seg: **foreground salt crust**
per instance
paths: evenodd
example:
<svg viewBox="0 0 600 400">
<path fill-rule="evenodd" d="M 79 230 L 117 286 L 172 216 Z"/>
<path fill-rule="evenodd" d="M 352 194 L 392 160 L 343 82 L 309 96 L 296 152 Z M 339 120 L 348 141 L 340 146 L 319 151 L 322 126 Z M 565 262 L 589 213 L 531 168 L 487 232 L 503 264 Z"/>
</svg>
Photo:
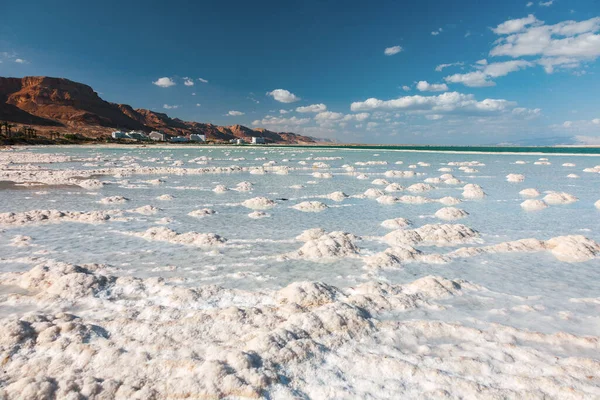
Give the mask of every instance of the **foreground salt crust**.
<svg viewBox="0 0 600 400">
<path fill-rule="evenodd" d="M 33 224 L 68 222 L 74 222 L 95 224 L 105 222 L 109 220 L 122 215 L 121 211 L 92 211 L 88 212 L 72 211 L 46 210 L 31 210 L 31 211 L 12 213 L 14 212 L 0 213 L 0 226 L 19 226 Z"/>
<path fill-rule="evenodd" d="M 465 281 L 428 276 L 400 286 L 371 281 L 345 289 L 318 282 L 295 282 L 278 290 L 251 292 L 212 286 L 192 287 L 172 286 L 157 278 L 116 277 L 110 267 L 94 264 L 77 266 L 48 260 L 23 273 L 1 274 L 2 283 L 22 288 L 29 293 L 1 297 L 3 303 L 38 306 L 50 303 L 83 311 L 77 314 L 46 310 L 1 319 L 0 342 L 4 373 L 0 396 L 8 398 L 108 398 L 131 399 L 257 397 L 294 398 L 301 392 L 306 398 L 330 398 L 351 397 L 388 398 L 392 395 L 407 397 L 418 395 L 434 398 L 454 396 L 469 398 L 527 397 L 594 398 L 600 393 L 591 379 L 600 366 L 597 359 L 573 356 L 555 357 L 554 349 L 568 348 L 578 354 L 600 352 L 598 337 L 582 337 L 563 333 L 545 334 L 494 324 L 482 330 L 447 322 L 383 317 L 412 310 L 440 308 L 439 301 L 457 296 L 476 296 L 486 289 Z M 349 387 L 348 380 L 358 384 Z"/>
<path fill-rule="evenodd" d="M 298 250 L 281 256 L 281 260 L 290 259 L 327 260 L 348 257 L 354 257 L 358 256 L 360 250 L 355 243 L 361 238 L 346 232 L 336 231 L 327 233 L 320 228 L 307 230 L 296 239 L 305 242 L 303 246 Z"/>
<path fill-rule="evenodd" d="M 306 201 L 295 205 L 291 207 L 291 208 L 304 212 L 320 212 L 325 210 L 329 207 L 327 205 L 321 202 L 315 201 Z"/>
<path fill-rule="evenodd" d="M 433 246 L 447 246 L 475 242 L 479 236 L 479 233 L 471 228 L 461 224 L 430 224 L 414 229 L 399 229 L 391 232 L 384 236 L 383 240 L 389 244 L 395 246 L 400 246 L 407 245 L 412 246 L 416 245 Z"/>
<path fill-rule="evenodd" d="M 243 201 L 242 205 L 247 208 L 258 210 L 270 209 L 276 205 L 275 201 L 269 199 L 265 197 L 256 197 Z"/>
</svg>

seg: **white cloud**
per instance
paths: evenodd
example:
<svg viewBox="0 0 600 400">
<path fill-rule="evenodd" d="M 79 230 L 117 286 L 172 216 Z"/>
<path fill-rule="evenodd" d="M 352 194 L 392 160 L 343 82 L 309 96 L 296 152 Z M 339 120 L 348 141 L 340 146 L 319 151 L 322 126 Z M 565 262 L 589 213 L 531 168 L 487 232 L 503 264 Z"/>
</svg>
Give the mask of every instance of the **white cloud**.
<svg viewBox="0 0 600 400">
<path fill-rule="evenodd" d="M 184 85 L 187 86 L 194 86 L 194 81 L 191 79 L 187 77 L 182 78 L 184 79 Z"/>
<path fill-rule="evenodd" d="M 320 103 L 318 104 L 313 104 L 313 105 L 297 107 L 296 111 L 300 113 L 317 113 L 321 112 L 326 111 L 327 108 L 325 104 Z"/>
<path fill-rule="evenodd" d="M 526 7 L 530 7 L 533 6 L 534 3 L 530 1 L 530 3 L 529 1 L 526 5 Z"/>
<path fill-rule="evenodd" d="M 290 112 L 287 110 L 281 109 L 280 108 L 279 113 L 283 115 L 284 114 L 286 114 Z"/>
<path fill-rule="evenodd" d="M 526 119 L 531 119 L 539 117 L 541 114 L 541 109 L 539 108 L 531 109 L 519 107 L 512 109 L 512 112 L 513 115 L 522 117 Z"/>
<path fill-rule="evenodd" d="M 402 89 L 405 91 L 409 91 L 411 90 L 410 86 L 404 85 L 403 84 Z"/>
<path fill-rule="evenodd" d="M 301 99 L 294 94 L 287 90 L 283 89 L 275 89 L 275 90 L 265 93 L 269 96 L 273 97 L 276 101 L 284 103 L 290 103 L 295 102 L 300 100 Z"/>
<path fill-rule="evenodd" d="M 538 24 L 543 22 L 538 20 L 533 14 L 529 14 L 527 17 L 518 19 L 508 20 L 503 23 L 492 29 L 493 32 L 499 35 L 504 35 L 511 34 L 522 31 L 529 25 Z"/>
<path fill-rule="evenodd" d="M 419 81 L 416 86 L 419 91 L 429 91 L 433 92 L 442 91 L 447 91 L 449 87 L 445 84 L 431 84 L 426 81 Z"/>
<path fill-rule="evenodd" d="M 485 59 L 481 59 L 477 61 L 476 60 L 476 64 L 481 65 L 487 65 L 488 63 L 489 62 Z"/>
<path fill-rule="evenodd" d="M 378 125 L 379 127 L 379 123 L 375 122 L 368 122 L 367 124 L 367 128 L 365 129 L 370 130 L 371 130 L 377 127 Z"/>
<path fill-rule="evenodd" d="M 540 0 L 539 5 L 539 6 L 546 7 L 548 7 L 552 5 L 553 4 L 553 0 L 548 0 L 550 1 L 542 2 Z"/>
<path fill-rule="evenodd" d="M 22 64 L 24 64 L 29 63 L 25 60 L 20 58 L 16 58 L 14 61 L 14 62 Z"/>
<path fill-rule="evenodd" d="M 252 125 L 283 126 L 290 126 L 290 125 L 294 126 L 306 124 L 312 121 L 310 118 L 298 118 L 294 116 L 290 118 L 279 117 L 271 116 L 266 116 L 261 120 L 256 120 L 252 122 Z"/>
<path fill-rule="evenodd" d="M 176 109 L 180 107 L 180 105 L 174 105 L 164 104 L 163 107 L 165 109 Z"/>
<path fill-rule="evenodd" d="M 176 84 L 171 78 L 167 77 L 162 77 L 153 82 L 154 85 L 165 88 L 170 87 L 176 85 Z"/>
<path fill-rule="evenodd" d="M 193 96 L 196 96 L 196 93 L 194 92 L 190 94 Z"/>
<path fill-rule="evenodd" d="M 491 56 L 507 56 L 515 58 L 534 56 L 541 57 L 536 61 L 544 67 L 547 73 L 552 73 L 556 67 L 563 68 L 578 68 L 582 63 L 594 61 L 600 56 L 600 16 L 582 21 L 565 21 L 552 25 L 546 25 L 541 22 L 526 28 L 524 24 L 521 29 L 514 31 L 508 30 L 509 35 L 499 38 L 490 52 Z M 504 35 L 506 30 L 494 31 L 499 34 Z M 508 21 L 500 26 L 512 21 Z"/>
<path fill-rule="evenodd" d="M 230 110 L 227 114 L 229 116 L 241 116 L 245 114 L 246 113 L 234 110 Z"/>
<path fill-rule="evenodd" d="M 433 114 L 429 115 L 425 115 L 426 119 L 431 120 L 438 120 L 443 118 L 443 115 L 436 114 Z"/>
<path fill-rule="evenodd" d="M 534 64 L 528 61 L 522 60 L 513 60 L 488 64 L 487 61 L 479 60 L 477 66 L 480 70 L 462 74 L 456 74 L 443 78 L 450 83 L 460 83 L 470 87 L 480 87 L 493 86 L 496 84 L 490 79 L 504 76 L 512 72 L 525 68 L 533 66 Z"/>
<path fill-rule="evenodd" d="M 572 121 L 566 121 L 563 123 L 563 127 L 568 128 L 572 127 L 573 123 Z"/>
<path fill-rule="evenodd" d="M 439 64 L 441 65 L 436 66 L 435 71 L 440 72 L 444 69 L 450 67 L 457 66 L 461 66 L 465 64 L 462 62 L 454 62 L 456 63 Z"/>
<path fill-rule="evenodd" d="M 404 49 L 400 46 L 395 46 L 386 48 L 385 47 L 384 54 L 388 56 L 394 55 L 401 52 Z"/>
<path fill-rule="evenodd" d="M 196 103 L 196 107 L 201 107 L 201 104 L 200 103 Z"/>
<path fill-rule="evenodd" d="M 456 92 L 448 92 L 435 96 L 423 96 L 419 95 L 402 97 L 390 100 L 382 100 L 374 98 L 370 98 L 362 102 L 353 102 L 350 107 L 352 111 L 396 110 L 415 111 L 430 111 L 437 114 L 454 112 L 461 113 L 503 112 L 511 109 L 515 107 L 517 103 L 502 99 L 485 99 L 481 101 L 477 101 L 472 94 L 464 94 Z"/>
<path fill-rule="evenodd" d="M 442 28 L 437 29 L 439 30 L 435 30 L 431 32 L 431 35 L 436 36 L 440 34 L 443 30 Z"/>
<path fill-rule="evenodd" d="M 199 81 L 203 83 L 208 83 L 209 81 L 205 79 L 201 78 L 198 78 Z"/>
<path fill-rule="evenodd" d="M 593 119 L 592 122 L 593 124 L 600 125 L 600 118 L 595 118 L 597 119 Z"/>
</svg>

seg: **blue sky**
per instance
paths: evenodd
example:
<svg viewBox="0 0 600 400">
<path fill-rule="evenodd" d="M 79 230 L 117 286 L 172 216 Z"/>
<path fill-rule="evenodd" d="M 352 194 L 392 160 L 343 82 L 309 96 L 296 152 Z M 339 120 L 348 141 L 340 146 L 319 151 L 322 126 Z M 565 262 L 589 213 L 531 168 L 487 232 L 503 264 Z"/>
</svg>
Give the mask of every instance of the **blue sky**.
<svg viewBox="0 0 600 400">
<path fill-rule="evenodd" d="M 354 1 L 231 1 L 227 2 L 139 1 L 21 1 L 3 2 L 3 22 L 0 27 L 0 76 L 46 75 L 64 77 L 91 85 L 105 100 L 163 112 L 182 119 L 226 125 L 238 123 L 337 139 L 344 142 L 395 143 L 483 144 L 528 140 L 543 144 L 550 136 L 574 137 L 579 143 L 600 143 L 600 79 L 597 59 L 600 55 L 600 6 L 597 0 L 511 1 L 384 1 L 374 2 Z"/>
</svg>

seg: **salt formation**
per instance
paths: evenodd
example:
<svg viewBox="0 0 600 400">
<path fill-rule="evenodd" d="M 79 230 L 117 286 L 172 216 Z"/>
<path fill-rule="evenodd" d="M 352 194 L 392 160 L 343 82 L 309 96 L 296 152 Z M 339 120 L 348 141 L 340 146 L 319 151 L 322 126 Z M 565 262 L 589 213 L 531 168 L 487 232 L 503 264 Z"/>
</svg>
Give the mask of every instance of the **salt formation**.
<svg viewBox="0 0 600 400">
<path fill-rule="evenodd" d="M 268 209 L 273 207 L 277 205 L 276 204 L 273 200 L 271 200 L 265 197 L 256 197 L 244 201 L 242 204 L 244 207 L 257 210 Z"/>
<path fill-rule="evenodd" d="M 328 233 L 324 233 L 319 236 L 317 230 L 311 230 L 310 232 L 306 232 L 300 237 L 313 237 L 307 240 L 301 248 L 296 251 L 283 255 L 281 259 L 294 259 L 323 260 L 347 257 L 357 257 L 360 251 L 355 242 L 361 238 L 349 233 L 338 231 Z"/>
<path fill-rule="evenodd" d="M 152 215 L 157 213 L 162 210 L 158 208 L 151 205 L 146 205 L 133 209 L 129 210 L 130 212 L 139 214 L 144 215 Z"/>
<path fill-rule="evenodd" d="M 369 179 L 368 175 L 364 174 L 361 173 L 356 176 L 356 178 L 360 180 L 364 180 Z"/>
<path fill-rule="evenodd" d="M 312 175 L 313 177 L 318 178 L 325 179 L 329 179 L 333 177 L 333 176 L 331 173 L 327 172 L 314 172 Z"/>
<path fill-rule="evenodd" d="M 536 211 L 544 209 L 548 207 L 547 203 L 542 200 L 534 199 L 528 199 L 524 201 L 519 205 L 525 210 L 528 211 Z"/>
<path fill-rule="evenodd" d="M 420 262 L 430 264 L 441 264 L 446 263 L 450 260 L 443 255 L 437 254 L 426 254 L 411 246 L 406 245 L 398 246 L 397 247 L 389 248 L 382 252 L 377 253 L 371 256 L 367 256 L 363 258 L 366 269 L 370 270 L 377 269 L 395 269 L 400 268 L 405 264 L 413 262 Z"/>
<path fill-rule="evenodd" d="M 312 228 L 307 230 L 306 230 L 296 237 L 295 239 L 299 241 L 306 242 L 310 240 L 317 239 L 326 234 L 325 230 L 321 228 Z"/>
<path fill-rule="evenodd" d="M 290 186 L 290 189 L 294 189 L 296 190 L 303 189 L 305 186 L 298 184 L 296 185 L 294 185 Z"/>
<path fill-rule="evenodd" d="M 396 192 L 404 190 L 404 187 L 397 183 L 392 183 L 388 185 L 384 188 L 385 192 Z"/>
<path fill-rule="evenodd" d="M 600 200 L 597 200 L 594 204 L 594 206 L 598 209 L 600 209 Z"/>
<path fill-rule="evenodd" d="M 567 177 L 572 179 L 576 179 L 579 178 L 579 175 L 575 174 L 568 174 Z"/>
<path fill-rule="evenodd" d="M 364 196 L 365 196 L 368 198 L 377 198 L 385 195 L 386 194 L 382 191 L 378 189 L 374 188 L 369 188 L 364 192 Z"/>
<path fill-rule="evenodd" d="M 10 246 L 17 247 L 27 247 L 31 246 L 31 244 L 32 238 L 29 236 L 21 235 L 17 235 L 12 238 L 10 242 Z"/>
<path fill-rule="evenodd" d="M 521 174 L 509 174 L 506 176 L 506 180 L 509 182 L 522 182 L 525 180 L 525 176 Z"/>
<path fill-rule="evenodd" d="M 396 204 L 398 202 L 398 198 L 395 197 L 390 195 L 385 195 L 378 197 L 376 200 L 378 203 L 388 205 Z"/>
<path fill-rule="evenodd" d="M 519 194 L 524 197 L 536 197 L 540 196 L 540 192 L 537 189 L 533 188 L 528 188 L 520 191 Z"/>
<path fill-rule="evenodd" d="M 325 204 L 321 202 L 315 201 L 306 201 L 295 205 L 291 207 L 299 211 L 306 212 L 319 212 L 323 211 L 329 207 Z"/>
<path fill-rule="evenodd" d="M 411 225 L 412 223 L 408 220 L 404 218 L 396 218 L 394 219 L 390 219 L 386 220 L 381 223 L 381 226 L 387 229 L 392 229 L 392 230 L 405 228 Z"/>
<path fill-rule="evenodd" d="M 111 197 L 106 197 L 98 201 L 98 203 L 103 204 L 109 205 L 116 204 L 121 204 L 125 203 L 130 200 L 122 196 L 109 196 Z"/>
<path fill-rule="evenodd" d="M 399 178 L 411 178 L 417 175 L 418 174 L 413 171 L 408 171 L 388 170 L 390 171 L 386 171 L 384 175 L 387 177 L 392 178 L 394 177 Z"/>
<path fill-rule="evenodd" d="M 419 183 L 411 185 L 405 189 L 409 191 L 416 193 L 426 192 L 434 189 L 435 188 L 431 185 L 424 183 Z"/>
<path fill-rule="evenodd" d="M 211 233 L 202 233 L 192 232 L 180 233 L 165 227 L 152 227 L 143 232 L 124 232 L 125 234 L 142 238 L 151 241 L 158 241 L 199 247 L 216 246 L 222 245 L 228 240 L 218 235 Z"/>
<path fill-rule="evenodd" d="M 253 219 L 259 219 L 263 218 L 270 217 L 270 214 L 260 211 L 255 211 L 250 213 L 249 212 L 248 216 Z"/>
<path fill-rule="evenodd" d="M 481 199 L 485 197 L 486 195 L 482 188 L 479 185 L 475 184 L 468 184 L 463 187 L 463 194 L 462 192 L 463 197 L 470 199 Z"/>
<path fill-rule="evenodd" d="M 223 185 L 217 185 L 213 190 L 213 192 L 218 193 L 225 193 L 229 191 L 230 189 Z"/>
<path fill-rule="evenodd" d="M 435 214 L 437 218 L 445 220 L 454 220 L 461 219 L 469 215 L 469 213 L 461 209 L 453 207 L 445 207 L 438 210 Z"/>
<path fill-rule="evenodd" d="M 72 211 L 46 210 L 31 210 L 31 211 L 12 213 L 14 212 L 0 213 L 0 225 L 9 226 L 20 226 L 25 225 L 47 223 L 70 222 L 89 223 L 93 224 L 102 223 L 122 214 L 117 211 L 92 211 L 88 212 Z"/>
<path fill-rule="evenodd" d="M 562 166 L 565 167 L 576 167 L 576 164 L 572 163 L 563 163 Z"/>
<path fill-rule="evenodd" d="M 253 184 L 249 182 L 245 181 L 244 181 L 237 184 L 235 190 L 242 192 L 245 191 L 249 191 L 253 190 Z"/>
<path fill-rule="evenodd" d="M 165 194 L 160 196 L 159 196 L 155 199 L 162 201 L 170 201 L 174 199 L 174 196 L 173 196 L 169 194 Z"/>
<path fill-rule="evenodd" d="M 569 262 L 583 262 L 591 260 L 600 255 L 600 245 L 592 240 L 580 235 L 571 235 L 552 238 L 546 241 L 531 238 L 501 243 L 489 246 L 460 248 L 445 255 L 452 258 L 459 257 L 471 257 L 484 254 L 522 252 L 538 252 L 548 250 L 560 261 Z"/>
<path fill-rule="evenodd" d="M 461 200 L 450 196 L 447 196 L 436 200 L 438 202 L 444 205 L 449 206 L 460 204 L 462 202 Z"/>
<path fill-rule="evenodd" d="M 378 178 L 372 181 L 371 184 L 376 185 L 389 185 L 389 182 L 387 180 Z"/>
<path fill-rule="evenodd" d="M 433 245 L 441 246 L 452 245 L 474 242 L 479 236 L 478 232 L 462 224 L 430 224 L 414 229 L 403 229 L 393 231 L 384 236 L 383 240 L 389 244 L 395 246 L 401 246 L 406 245 L 413 246 L 418 244 L 430 246 Z"/>
<path fill-rule="evenodd" d="M 546 203 L 551 205 L 570 204 L 579 200 L 576 197 L 570 194 L 563 192 L 549 192 L 543 199 Z"/>
<path fill-rule="evenodd" d="M 339 191 L 337 191 L 329 194 L 325 197 L 327 198 L 334 201 L 340 202 L 349 197 L 348 195 L 343 192 Z"/>
<path fill-rule="evenodd" d="M 207 216 L 216 214 L 216 211 L 212 209 L 206 208 L 203 209 L 195 210 L 189 213 L 188 214 L 188 215 L 193 217 L 202 218 Z"/>
</svg>

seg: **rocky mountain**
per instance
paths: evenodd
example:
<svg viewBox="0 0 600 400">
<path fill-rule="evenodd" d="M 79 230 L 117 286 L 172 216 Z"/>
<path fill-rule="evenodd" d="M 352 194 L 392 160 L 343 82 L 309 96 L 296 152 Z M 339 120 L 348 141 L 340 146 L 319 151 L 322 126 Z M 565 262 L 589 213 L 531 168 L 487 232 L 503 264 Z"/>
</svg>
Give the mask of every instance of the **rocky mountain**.
<svg viewBox="0 0 600 400">
<path fill-rule="evenodd" d="M 254 136 L 264 136 L 268 142 L 279 143 L 314 143 L 316 139 L 288 132 L 280 133 L 260 128 L 255 130 L 241 125 L 221 126 L 172 118 L 166 114 L 144 109 L 135 109 L 129 105 L 108 102 L 102 99 L 90 86 L 63 78 L 41 77 L 8 78 L 0 77 L 0 120 L 41 127 L 51 127 L 56 130 L 75 131 L 96 137 L 109 134 L 111 130 L 117 129 L 149 131 L 159 130 L 172 135 L 186 135 L 194 133 L 205 134 L 208 139 L 227 141 L 234 138 L 246 138 Z"/>
</svg>

